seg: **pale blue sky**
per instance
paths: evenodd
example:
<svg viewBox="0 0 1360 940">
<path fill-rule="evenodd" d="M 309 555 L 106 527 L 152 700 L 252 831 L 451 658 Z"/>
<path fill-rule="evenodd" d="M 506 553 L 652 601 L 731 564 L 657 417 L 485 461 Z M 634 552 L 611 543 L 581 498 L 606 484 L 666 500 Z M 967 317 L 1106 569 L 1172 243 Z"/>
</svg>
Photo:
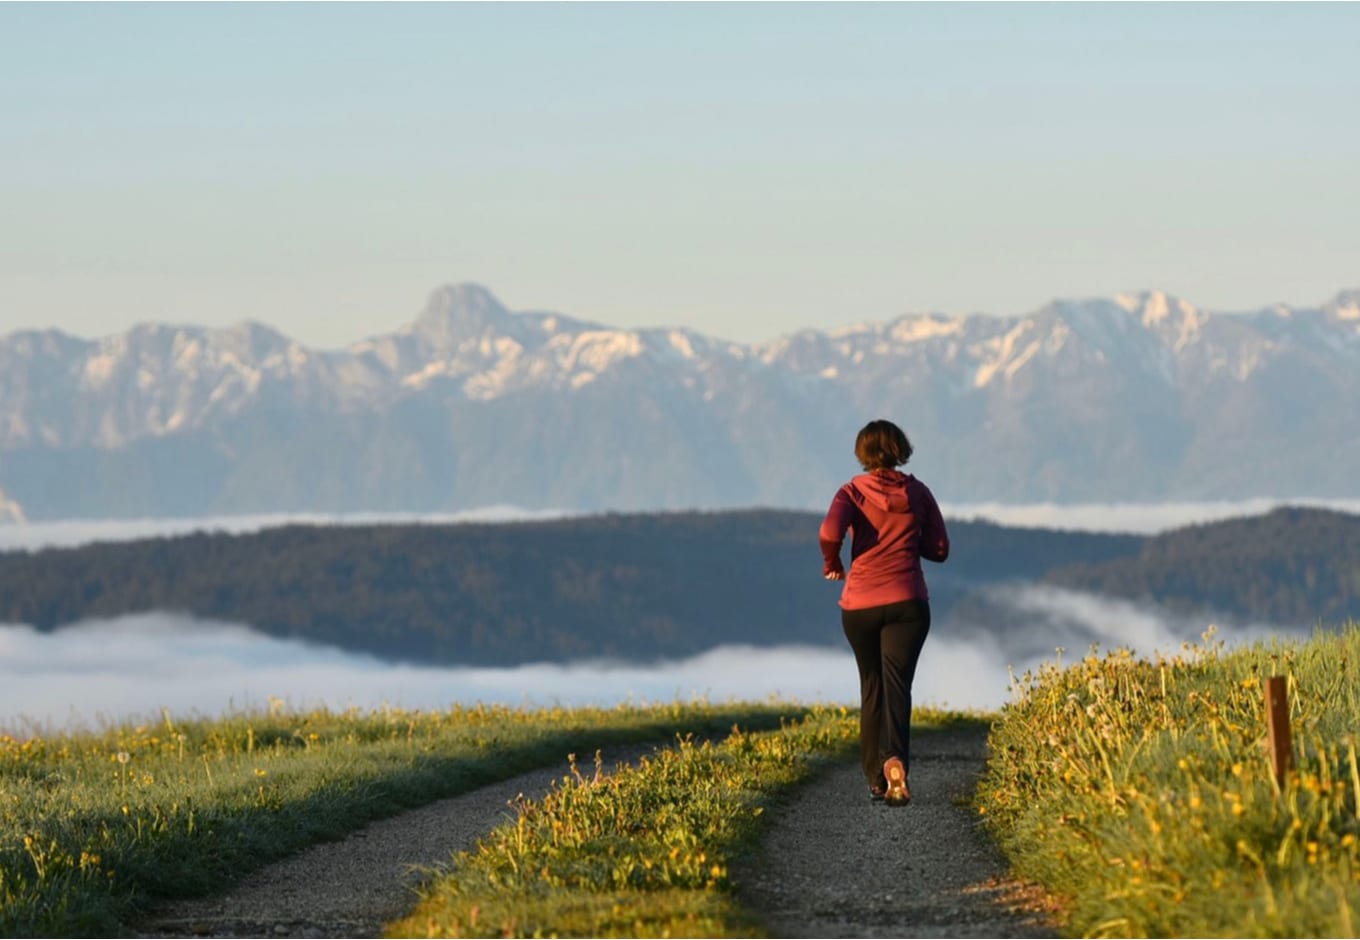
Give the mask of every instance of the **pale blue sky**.
<svg viewBox="0 0 1360 940">
<path fill-rule="evenodd" d="M 917 311 L 1023 313 L 1057 297 L 1107 296 L 1125 289 L 1163 288 L 1213 310 L 1319 303 L 1360 281 L 1360 4 L 525 4 L 0 4 L 0 334 L 35 325 L 96 337 L 148 320 L 218 325 L 258 318 L 314 346 L 339 346 L 407 323 L 438 284 L 476 280 L 514 309 L 551 309 L 620 326 L 682 325 L 741 341 Z"/>
</svg>

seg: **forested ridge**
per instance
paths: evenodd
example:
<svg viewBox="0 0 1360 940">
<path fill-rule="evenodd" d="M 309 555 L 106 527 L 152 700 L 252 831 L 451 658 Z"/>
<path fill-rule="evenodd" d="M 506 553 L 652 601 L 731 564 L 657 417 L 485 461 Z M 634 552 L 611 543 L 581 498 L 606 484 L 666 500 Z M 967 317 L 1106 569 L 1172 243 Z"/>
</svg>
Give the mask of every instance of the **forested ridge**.
<svg viewBox="0 0 1360 940">
<path fill-rule="evenodd" d="M 0 552 L 0 620 L 50 630 L 84 619 L 158 610 L 249 624 L 271 635 L 307 639 L 403 661 L 497 665 L 601 657 L 643 660 L 694 654 L 725 643 L 843 645 L 836 603 L 840 585 L 822 580 L 816 514 L 768 510 L 594 516 L 519 523 L 332 526 L 295 525 L 238 535 L 214 532 L 58 549 Z M 974 589 L 1001 582 L 1034 581 L 1199 609 L 1223 609 L 1268 622 L 1274 611 L 1302 623 L 1360 615 L 1360 516 L 1292 508 L 1261 517 L 1198 526 L 1154 537 L 1004 527 L 981 520 L 950 520 L 953 553 L 947 564 L 926 567 L 937 619 Z"/>
<path fill-rule="evenodd" d="M 249 624 L 272 635 L 303 638 L 414 662 L 496 664 L 588 657 L 652 658 L 696 653 L 721 644 L 842 644 L 836 602 L 840 585 L 822 580 L 815 513 L 752 510 L 731 512 L 612 515 L 507 524 L 288 526 L 247 534 L 206 533 L 31 552 L 0 553 L 0 622 L 26 623 L 48 630 L 83 619 L 158 609 Z M 955 551 L 947 566 L 930 566 L 929 577 L 947 605 L 947 584 L 1035 577 L 1065 560 L 1133 553 L 1142 542 L 1130 537 L 1009 529 L 984 522 L 960 521 L 950 525 Z"/>
<path fill-rule="evenodd" d="M 1360 516 L 1315 508 L 1282 507 L 1264 515 L 1186 527 L 1148 538 L 1136 554 L 1116 559 L 1089 559 L 1056 568 L 1043 578 L 1047 583 L 1124 598 L 1151 601 L 1182 612 L 1212 611 L 1269 624 L 1334 625 L 1360 616 Z"/>
</svg>

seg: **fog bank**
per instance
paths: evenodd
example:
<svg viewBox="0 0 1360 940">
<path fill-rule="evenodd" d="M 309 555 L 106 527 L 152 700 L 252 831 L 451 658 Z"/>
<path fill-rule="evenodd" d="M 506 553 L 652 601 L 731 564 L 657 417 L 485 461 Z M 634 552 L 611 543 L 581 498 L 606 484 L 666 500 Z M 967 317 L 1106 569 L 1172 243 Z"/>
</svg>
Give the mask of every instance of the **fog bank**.
<svg viewBox="0 0 1360 940">
<path fill-rule="evenodd" d="M 847 650 L 794 647 L 758 650 L 742 646 L 725 647 L 685 660 L 647 664 L 600 662 L 525 665 L 511 668 L 427 667 L 391 663 L 332 647 L 270 637 L 242 625 L 157 613 L 83 622 L 45 635 L 26 626 L 0 625 L 0 727 L 94 727 L 125 718 L 154 715 L 166 707 L 176 714 L 216 715 L 230 710 L 265 708 L 272 697 L 297 708 L 399 707 L 437 709 L 456 703 L 482 702 L 515 705 L 610 705 L 626 701 L 666 702 L 706 697 L 713 701 L 778 699 L 851 703 L 858 700 L 854 666 Z"/>
<path fill-rule="evenodd" d="M 1300 498 L 1262 498 L 1234 501 L 1078 504 L 1062 505 L 1048 503 L 1030 504 L 977 503 L 945 504 L 942 508 L 949 518 L 984 518 L 1007 526 L 1148 535 L 1195 524 L 1262 515 L 1281 506 L 1306 506 L 1360 514 L 1360 499 Z"/>
<path fill-rule="evenodd" d="M 497 505 L 459 512 L 443 513 L 401 513 L 379 512 L 331 513 L 279 513 L 175 518 L 76 520 L 0 524 L 0 550 L 71 547 L 98 542 L 116 542 L 187 534 L 200 531 L 242 534 L 295 524 L 327 525 L 490 523 L 556 519 L 583 514 L 560 510 L 527 510 L 507 505 Z"/>
<path fill-rule="evenodd" d="M 234 710 L 264 708 L 272 697 L 293 707 L 374 708 L 389 705 L 426 710 L 477 702 L 532 706 L 666 702 L 704 698 L 714 702 L 780 700 L 858 705 L 857 673 L 833 608 L 827 612 L 827 646 L 763 648 L 725 646 L 688 659 L 645 664 L 600 661 L 490 668 L 404 666 L 330 647 L 268 637 L 246 626 L 157 613 L 88 621 L 47 634 L 23 625 L 0 625 L 0 729 L 37 731 L 100 726 L 115 721 L 157 716 L 162 707 L 179 716 L 211 716 Z M 1096 596 L 1040 587 L 1007 590 L 995 600 L 1006 605 L 1007 618 L 987 634 L 946 622 L 933 626 L 919 665 L 914 691 L 916 703 L 993 710 L 1009 700 L 1011 678 L 1054 658 L 1062 646 L 1069 661 L 1096 646 L 1103 650 L 1126 646 L 1143 655 L 1177 651 L 1185 641 L 1197 639 L 1210 624 Z M 1219 624 L 1221 638 L 1233 646 L 1271 635 L 1266 626 Z"/>
</svg>

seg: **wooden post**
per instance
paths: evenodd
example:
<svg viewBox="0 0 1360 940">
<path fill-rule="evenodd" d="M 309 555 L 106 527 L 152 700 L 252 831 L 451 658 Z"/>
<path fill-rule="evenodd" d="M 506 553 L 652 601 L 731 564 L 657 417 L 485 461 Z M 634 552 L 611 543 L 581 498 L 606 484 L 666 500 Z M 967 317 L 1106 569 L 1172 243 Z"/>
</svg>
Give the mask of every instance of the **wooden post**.
<svg viewBox="0 0 1360 940">
<path fill-rule="evenodd" d="M 1264 686 L 1268 725 L 1268 741 L 1273 770 L 1277 784 L 1283 788 L 1286 775 L 1293 763 L 1292 742 L 1286 676 L 1274 676 L 1266 679 Z"/>
</svg>

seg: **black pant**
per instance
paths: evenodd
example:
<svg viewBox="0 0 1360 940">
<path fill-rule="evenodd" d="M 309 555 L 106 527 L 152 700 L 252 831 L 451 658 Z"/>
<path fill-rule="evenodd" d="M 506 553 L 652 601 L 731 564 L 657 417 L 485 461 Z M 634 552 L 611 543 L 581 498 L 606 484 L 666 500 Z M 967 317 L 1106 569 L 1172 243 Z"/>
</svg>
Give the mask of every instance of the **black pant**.
<svg viewBox="0 0 1360 940">
<path fill-rule="evenodd" d="M 928 600 L 911 600 L 876 607 L 842 611 L 843 630 L 854 652 L 860 677 L 861 699 L 861 755 L 865 776 L 871 785 L 883 784 L 883 762 L 896 755 L 909 768 L 910 723 L 912 707 L 911 690 L 918 659 L 929 630 L 931 617 Z"/>
</svg>

